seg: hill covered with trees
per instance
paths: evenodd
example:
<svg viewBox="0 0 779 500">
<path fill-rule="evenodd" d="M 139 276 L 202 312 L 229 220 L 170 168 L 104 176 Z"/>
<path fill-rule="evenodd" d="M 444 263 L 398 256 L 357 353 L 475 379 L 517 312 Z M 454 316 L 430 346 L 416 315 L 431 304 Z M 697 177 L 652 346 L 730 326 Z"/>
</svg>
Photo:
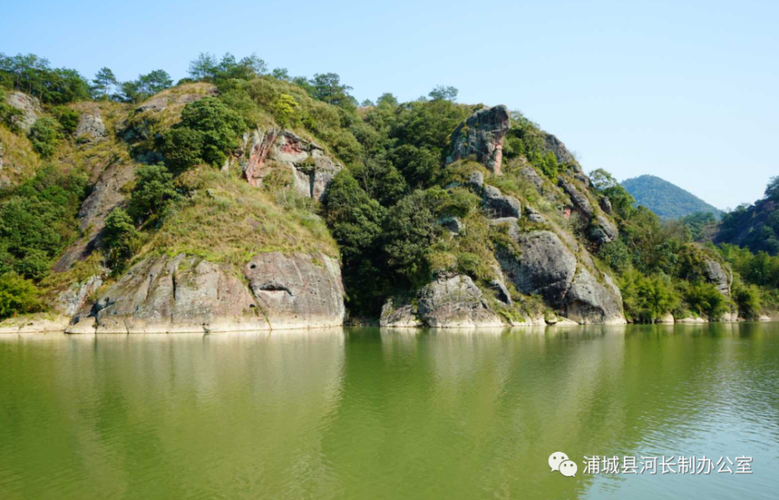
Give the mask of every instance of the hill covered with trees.
<svg viewBox="0 0 779 500">
<path fill-rule="evenodd" d="M 714 214 L 718 219 L 722 211 L 707 203 L 691 193 L 673 184 L 658 177 L 650 175 L 643 175 L 622 182 L 622 186 L 633 196 L 638 204 L 646 207 L 664 219 L 678 219 L 698 212 Z"/>
<path fill-rule="evenodd" d="M 118 82 L 109 68 L 103 68 L 90 81 L 71 69 L 55 69 L 37 56 L 0 57 L 0 314 L 4 317 L 33 313 L 73 332 L 221 331 L 320 326 L 379 319 L 385 326 L 507 326 L 561 322 L 606 323 L 702 318 L 711 319 L 756 318 L 777 308 L 776 279 L 754 272 L 758 257 L 747 250 L 696 243 L 684 222 L 665 221 L 641 205 L 607 172 L 597 171 L 588 177 L 560 140 L 517 111 L 498 106 L 458 103 L 455 87 L 437 87 L 423 98 L 403 104 L 390 92 L 359 104 L 335 72 L 292 78 L 284 68 L 269 70 L 260 58 L 201 55 L 190 64 L 190 76 L 174 84 L 165 70 L 154 70 L 130 82 Z"/>
</svg>

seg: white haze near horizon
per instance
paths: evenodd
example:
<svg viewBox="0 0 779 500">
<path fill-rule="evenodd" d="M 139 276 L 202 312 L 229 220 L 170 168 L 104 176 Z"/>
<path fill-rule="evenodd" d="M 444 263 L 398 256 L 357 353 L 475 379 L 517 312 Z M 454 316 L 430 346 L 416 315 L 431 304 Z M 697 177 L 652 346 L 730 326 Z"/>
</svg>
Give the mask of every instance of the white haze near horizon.
<svg viewBox="0 0 779 500">
<path fill-rule="evenodd" d="M 109 66 L 124 81 L 160 67 L 177 79 L 186 76 L 188 62 L 201 51 L 242 56 L 255 52 L 272 67 L 286 67 L 293 76 L 336 71 L 360 101 L 393 91 L 401 100 L 414 100 L 440 83 L 460 89 L 459 102 L 503 104 L 520 111 L 557 136 L 578 155 L 587 172 L 602 167 L 621 180 L 645 174 L 656 175 L 685 189 L 722 209 L 759 199 L 769 178 L 779 172 L 772 146 L 779 133 L 779 33 L 774 22 L 779 16 L 779 2 L 755 0 L 737 2 L 711 1 L 495 1 L 479 5 L 461 0 L 370 2 L 346 0 L 325 3 L 303 0 L 290 4 L 254 0 L 194 1 L 137 0 L 130 5 L 84 0 L 64 3 L 47 0 L 6 3 L 0 39 L 0 52 L 11 54 L 31 52 L 49 58 L 54 66 L 72 67 L 91 77 L 101 66 Z"/>
</svg>

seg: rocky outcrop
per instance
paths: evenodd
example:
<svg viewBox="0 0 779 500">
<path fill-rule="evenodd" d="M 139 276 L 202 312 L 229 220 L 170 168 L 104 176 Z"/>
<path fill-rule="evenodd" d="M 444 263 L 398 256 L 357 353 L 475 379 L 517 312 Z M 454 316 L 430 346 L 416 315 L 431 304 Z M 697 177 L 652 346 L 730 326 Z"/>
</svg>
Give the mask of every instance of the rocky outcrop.
<svg viewBox="0 0 779 500">
<path fill-rule="evenodd" d="M 412 328 L 424 326 L 418 315 L 417 307 L 409 303 L 404 303 L 391 298 L 382 307 L 380 319 L 380 326 L 385 327 Z"/>
<path fill-rule="evenodd" d="M 488 212 L 491 218 L 513 217 L 518 218 L 521 216 L 521 204 L 517 199 L 509 195 L 505 195 L 497 188 L 493 186 L 485 186 L 482 195 L 482 205 Z"/>
<path fill-rule="evenodd" d="M 315 256 L 304 254 L 283 255 L 279 252 L 257 254 L 244 268 L 244 276 L 248 280 L 249 286 L 271 329 L 309 328 L 342 325 L 345 317 L 344 294 L 339 263 L 334 259 L 323 254 Z"/>
<path fill-rule="evenodd" d="M 418 294 L 418 302 L 419 316 L 426 325 L 435 328 L 489 327 L 500 327 L 505 325 L 497 314 L 490 310 L 482 295 L 481 291 L 468 276 L 442 274 L 434 281 L 421 289 Z"/>
<path fill-rule="evenodd" d="M 321 200 L 332 179 L 344 167 L 325 154 L 324 149 L 315 143 L 304 139 L 287 130 L 270 129 L 266 131 L 255 130 L 251 135 L 246 137 L 246 141 L 249 146 L 248 160 L 243 164 L 243 172 L 248 182 L 254 187 L 262 187 L 264 179 L 276 170 L 289 173 L 294 187 L 300 195 Z"/>
<path fill-rule="evenodd" d="M 436 225 L 440 226 L 445 229 L 456 235 L 458 235 L 464 231 L 465 227 L 462 221 L 459 217 L 447 216 L 439 218 L 436 222 Z"/>
<path fill-rule="evenodd" d="M 708 259 L 704 261 L 705 270 L 704 268 L 706 278 L 708 282 L 714 284 L 719 292 L 725 296 L 730 296 L 733 279 L 732 272 L 728 266 L 723 267 L 720 263 L 712 259 Z"/>
<path fill-rule="evenodd" d="M 590 224 L 588 235 L 589 239 L 598 245 L 604 244 L 613 241 L 618 238 L 619 234 L 617 226 L 607 217 L 595 210 L 586 195 L 574 186 L 574 184 L 560 177 L 558 184 L 569 197 L 574 206 Z"/>
<path fill-rule="evenodd" d="M 573 166 L 575 171 L 579 171 L 581 170 L 574 156 L 568 151 L 563 142 L 559 140 L 556 136 L 547 133 L 544 138 L 544 147 L 545 151 L 553 153 L 560 164 L 565 164 Z"/>
<path fill-rule="evenodd" d="M 88 111 L 82 112 L 79 117 L 79 121 L 76 129 L 73 135 L 76 139 L 81 141 L 90 140 L 100 140 L 106 136 L 106 128 L 101 116 L 99 108 L 95 107 Z"/>
<path fill-rule="evenodd" d="M 68 270 L 76 261 L 84 259 L 99 247 L 102 231 L 105 225 L 105 219 L 111 211 L 125 201 L 126 197 L 121 188 L 135 179 L 134 166 L 118 163 L 111 165 L 102 172 L 90 194 L 83 202 L 78 214 L 81 236 L 75 243 L 71 245 L 53 267 L 54 272 L 63 272 Z"/>
<path fill-rule="evenodd" d="M 17 91 L 9 93 L 6 98 L 6 103 L 17 110 L 21 111 L 21 116 L 11 118 L 15 125 L 25 132 L 29 132 L 34 123 L 42 113 L 40 101 L 36 98 Z"/>
<path fill-rule="evenodd" d="M 583 265 L 553 231 L 534 231 L 529 233 L 522 233 L 515 237 L 522 255 L 518 258 L 499 251 L 496 255 L 503 271 L 521 293 L 532 295 L 541 295 L 548 304 L 560 310 L 569 318 L 581 324 L 594 323 L 624 323 L 621 297 L 611 278 L 602 274 L 603 283 L 595 278 L 594 272 Z"/>
<path fill-rule="evenodd" d="M 81 283 L 74 283 L 58 295 L 55 301 L 54 308 L 60 313 L 68 317 L 72 317 L 78 313 L 85 305 L 89 297 L 97 291 L 103 283 L 103 278 L 99 275 L 93 275 L 85 281 Z"/>
<path fill-rule="evenodd" d="M 496 175 L 500 175 L 501 171 L 503 143 L 505 135 L 509 129 L 510 123 L 508 111 L 505 106 L 501 105 L 490 108 L 484 108 L 477 111 L 465 121 L 456 128 L 451 137 L 453 147 L 452 152 L 448 159 L 449 164 L 461 159 L 466 159 L 472 156 Z"/>
<path fill-rule="evenodd" d="M 242 331 L 333 326 L 342 325 L 344 317 L 343 292 L 339 267 L 333 259 L 324 255 L 315 256 L 296 254 L 288 256 L 275 252 L 257 255 L 245 268 L 243 279 L 228 265 L 209 262 L 201 258 L 187 255 L 148 257 L 136 265 L 117 282 L 101 294 L 95 303 L 82 308 L 67 329 L 67 333 L 161 333 Z"/>
</svg>

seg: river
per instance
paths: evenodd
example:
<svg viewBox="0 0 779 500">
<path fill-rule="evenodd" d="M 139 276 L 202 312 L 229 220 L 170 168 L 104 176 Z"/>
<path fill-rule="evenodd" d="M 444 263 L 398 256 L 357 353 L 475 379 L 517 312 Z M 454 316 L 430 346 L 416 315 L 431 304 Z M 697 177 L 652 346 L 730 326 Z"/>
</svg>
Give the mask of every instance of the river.
<svg viewBox="0 0 779 500">
<path fill-rule="evenodd" d="M 210 335 L 0 335 L 0 497 L 4 499 L 445 499 L 776 498 L 779 480 L 779 323 L 744 323 L 699 325 L 555 328 L 502 331 L 413 331 L 352 328 L 319 331 Z M 547 458 L 562 451 L 577 466 L 575 477 L 552 471 Z M 700 473 L 680 473 L 691 456 L 704 466 Z M 723 461 L 706 475 L 707 458 L 714 463 Z M 599 472 L 586 458 L 599 457 Z M 638 474 L 627 467 L 635 457 Z"/>
</svg>

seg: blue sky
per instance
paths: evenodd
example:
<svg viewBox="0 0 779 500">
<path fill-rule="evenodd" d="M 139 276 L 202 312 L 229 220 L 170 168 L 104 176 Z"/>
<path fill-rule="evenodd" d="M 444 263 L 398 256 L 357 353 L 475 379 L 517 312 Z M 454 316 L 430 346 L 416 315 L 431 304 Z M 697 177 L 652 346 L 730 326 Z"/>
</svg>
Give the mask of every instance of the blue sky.
<svg viewBox="0 0 779 500">
<path fill-rule="evenodd" d="M 100 66 L 110 66 L 121 80 L 161 67 L 176 79 L 185 76 L 188 64 L 200 51 L 241 56 L 255 52 L 272 67 L 287 67 L 292 75 L 312 75 L 318 72 L 338 72 L 360 101 L 390 91 L 403 100 L 415 99 L 439 83 L 459 88 L 461 102 L 505 105 L 519 110 L 565 142 L 578 155 L 585 169 L 606 168 L 620 180 L 650 172 L 675 183 L 722 209 L 759 198 L 770 176 L 779 174 L 776 146 L 779 128 L 779 1 L 521 1 L 463 2 L 456 0 L 434 2 L 393 0 L 384 2 L 239 1 L 101 1 L 5 0 L 0 37 L 0 52 L 11 54 L 32 52 L 50 59 L 52 65 L 74 67 L 90 78 Z"/>
</svg>

